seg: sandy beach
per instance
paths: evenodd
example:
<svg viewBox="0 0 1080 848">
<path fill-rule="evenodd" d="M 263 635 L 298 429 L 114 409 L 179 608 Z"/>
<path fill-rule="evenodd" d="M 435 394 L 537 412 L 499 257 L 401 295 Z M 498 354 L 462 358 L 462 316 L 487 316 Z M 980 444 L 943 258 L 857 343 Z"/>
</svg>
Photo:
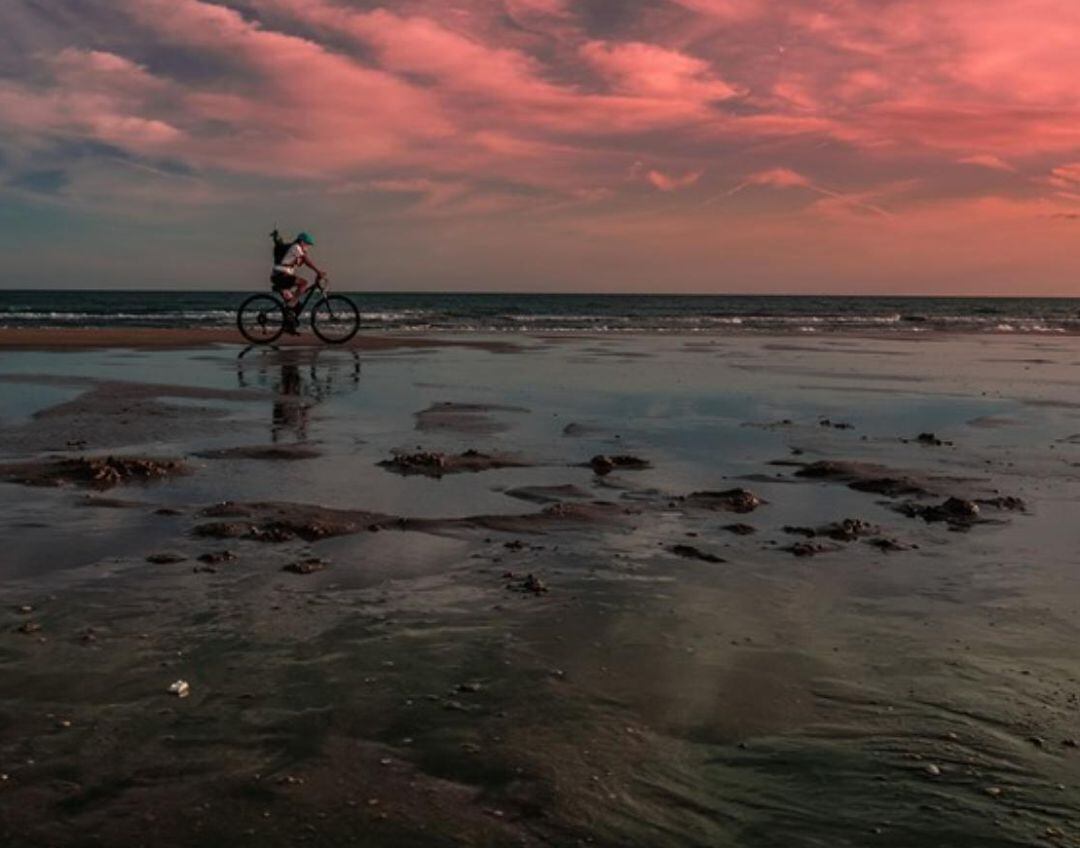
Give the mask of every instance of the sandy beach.
<svg viewBox="0 0 1080 848">
<path fill-rule="evenodd" d="M 1080 501 L 1080 347 L 1075 336 L 941 334 L 365 335 L 343 350 L 316 346 L 308 335 L 279 348 L 244 349 L 230 330 L 0 330 L 0 593 L 0 841 L 5 845 L 361 845 L 1002 846 L 1080 844 L 1080 673 L 1076 512 Z"/>
</svg>

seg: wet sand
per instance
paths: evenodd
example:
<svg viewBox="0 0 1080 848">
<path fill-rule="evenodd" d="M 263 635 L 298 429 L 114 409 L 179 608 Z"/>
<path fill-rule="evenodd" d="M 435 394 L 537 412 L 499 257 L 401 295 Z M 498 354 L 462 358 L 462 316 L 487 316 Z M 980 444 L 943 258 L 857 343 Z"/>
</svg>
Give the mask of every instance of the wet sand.
<svg viewBox="0 0 1080 848">
<path fill-rule="evenodd" d="M 361 339 L 348 351 L 298 345 L 246 352 L 226 334 L 66 331 L 59 340 L 3 331 L 0 365 L 0 594 L 0 845 L 376 845 L 999 846 L 1080 844 L 1080 667 L 1075 518 L 1080 501 L 1080 344 L 1074 338 L 669 336 Z M 468 474 L 391 473 L 379 465 L 395 455 L 434 465 L 466 461 Z"/>
<path fill-rule="evenodd" d="M 85 328 L 0 328 L 0 350 L 85 350 L 107 348 L 123 348 L 149 350 L 201 348 L 210 345 L 235 345 L 239 334 L 231 328 L 195 328 L 177 329 L 123 328 L 107 329 Z M 476 340 L 461 338 L 444 340 L 406 334 L 359 335 L 341 347 L 352 350 L 378 351 L 402 348 L 474 347 L 495 352 L 513 352 L 518 348 L 513 342 L 493 339 Z M 284 336 L 274 343 L 277 348 L 306 347 L 313 343 L 309 336 Z"/>
</svg>

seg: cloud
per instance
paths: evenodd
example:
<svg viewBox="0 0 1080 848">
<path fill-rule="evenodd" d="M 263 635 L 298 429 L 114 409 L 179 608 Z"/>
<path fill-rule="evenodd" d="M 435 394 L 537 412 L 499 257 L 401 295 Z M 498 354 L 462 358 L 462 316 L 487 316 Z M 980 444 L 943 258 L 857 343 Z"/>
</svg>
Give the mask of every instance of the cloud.
<svg viewBox="0 0 1080 848">
<path fill-rule="evenodd" d="M 731 192 L 733 193 L 749 186 L 766 186 L 776 188 L 810 187 L 812 183 L 808 178 L 797 172 L 787 168 L 778 167 L 750 174 Z"/>
<path fill-rule="evenodd" d="M 541 220 L 564 238 L 581 220 L 593 227 L 637 218 L 664 232 L 707 233 L 715 215 L 738 214 L 798 245 L 802 236 L 787 225 L 871 228 L 886 221 L 898 231 L 907 220 L 945 225 L 938 210 L 985 216 L 997 227 L 1075 214 L 1080 195 L 1079 5 L 1053 0 L 815 0 L 653 0 L 613 4 L 542 0 L 401 0 L 392 4 L 363 0 L 91 0 L 81 5 L 78 27 L 27 3 L 12 16 L 9 53 L 0 59 L 0 143 L 8 179 L 29 179 L 17 192 L 20 202 L 140 210 L 252 202 L 257 209 L 302 198 L 324 198 L 343 219 L 391 219 L 406 228 L 423 217 L 429 234 L 512 221 L 533 233 Z M 732 188 L 702 204 L 703 177 Z"/>
<path fill-rule="evenodd" d="M 630 96 L 672 98 L 703 103 L 725 100 L 737 96 L 739 90 L 718 78 L 706 61 L 654 45 L 639 42 L 617 43 L 590 41 L 581 46 L 580 51 L 583 58 L 598 71 L 616 92 Z"/>
<path fill-rule="evenodd" d="M 181 138 L 182 132 L 162 117 L 152 117 L 147 113 L 168 102 L 170 94 L 178 94 L 175 87 L 147 72 L 145 68 L 121 56 L 103 51 L 67 48 L 44 62 L 43 71 L 52 78 L 52 85 L 42 88 L 10 81 L 0 83 L 0 121 L 14 131 L 35 136 L 61 134 L 117 146 L 139 152 L 152 152 L 166 147 Z"/>
<path fill-rule="evenodd" d="M 1075 189 L 1080 188 L 1080 162 L 1076 162 L 1057 166 L 1053 168 L 1047 181 L 1052 186 L 1062 189 Z"/>
<path fill-rule="evenodd" d="M 55 194 L 60 192 L 70 183 L 70 177 L 64 169 L 57 168 L 26 172 L 15 176 L 6 181 L 9 187 L 26 190 L 31 192 L 45 194 Z"/>
<path fill-rule="evenodd" d="M 727 192 L 725 196 L 730 197 L 748 188 L 756 186 L 782 190 L 791 189 L 802 189 L 821 196 L 813 205 L 816 210 L 831 213 L 839 211 L 852 211 L 867 212 L 887 218 L 889 213 L 871 201 L 886 191 L 884 187 L 869 191 L 859 192 L 840 192 L 820 185 L 799 172 L 783 167 L 776 167 L 750 174 L 734 187 Z M 887 190 L 893 190 L 897 186 L 890 186 Z"/>
<path fill-rule="evenodd" d="M 968 164 L 990 169 L 995 170 L 1013 172 L 1017 169 L 996 155 L 990 154 L 977 154 L 961 158 L 957 161 L 962 164 Z"/>
<path fill-rule="evenodd" d="M 647 174 L 647 180 L 658 190 L 664 192 L 673 192 L 694 185 L 704 173 L 701 171 L 693 171 L 680 175 L 668 174 L 655 170 L 650 170 Z"/>
<path fill-rule="evenodd" d="M 678 4 L 690 10 L 701 13 L 707 16 L 725 21 L 729 21 L 756 17 L 764 12 L 766 5 L 762 0 L 673 0 Z"/>
</svg>

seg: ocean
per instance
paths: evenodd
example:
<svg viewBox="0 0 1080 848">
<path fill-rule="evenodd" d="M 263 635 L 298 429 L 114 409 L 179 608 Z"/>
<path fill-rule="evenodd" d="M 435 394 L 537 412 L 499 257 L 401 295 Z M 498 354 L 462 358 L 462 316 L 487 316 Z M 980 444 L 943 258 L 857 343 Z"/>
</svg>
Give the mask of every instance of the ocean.
<svg viewBox="0 0 1080 848">
<path fill-rule="evenodd" d="M 563 332 L 619 333 L 626 332 L 710 333 L 757 332 L 825 333 L 834 331 L 887 332 L 951 332 L 1056 334 L 1080 332 L 1080 298 L 975 298 L 701 295 L 502 294 L 351 292 L 362 312 L 363 329 L 462 333 Z M 0 327 L 232 327 L 236 308 L 250 292 L 113 291 L 42 291 L 16 290 L 0 293 Z"/>
</svg>

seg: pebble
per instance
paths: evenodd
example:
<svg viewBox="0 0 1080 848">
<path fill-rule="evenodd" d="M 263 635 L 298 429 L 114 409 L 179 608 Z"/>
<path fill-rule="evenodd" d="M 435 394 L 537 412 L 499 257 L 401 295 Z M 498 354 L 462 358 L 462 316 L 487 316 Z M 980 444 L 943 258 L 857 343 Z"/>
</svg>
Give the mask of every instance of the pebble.
<svg viewBox="0 0 1080 848">
<path fill-rule="evenodd" d="M 928 764 L 925 768 L 925 772 L 930 776 L 936 777 L 941 775 L 941 769 L 937 765 L 933 764 Z"/>
<path fill-rule="evenodd" d="M 187 698 L 190 694 L 190 686 L 187 681 L 181 679 L 176 681 L 169 685 L 167 692 L 175 695 L 180 698 Z"/>
</svg>

